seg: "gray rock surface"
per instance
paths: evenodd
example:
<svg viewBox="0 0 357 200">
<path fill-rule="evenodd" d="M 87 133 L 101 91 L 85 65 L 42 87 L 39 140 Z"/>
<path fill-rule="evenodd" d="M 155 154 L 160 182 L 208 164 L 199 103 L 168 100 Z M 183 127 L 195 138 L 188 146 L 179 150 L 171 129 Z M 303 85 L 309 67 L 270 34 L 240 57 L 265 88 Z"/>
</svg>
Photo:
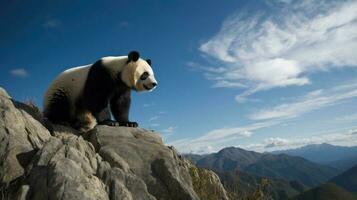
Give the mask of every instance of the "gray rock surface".
<svg viewBox="0 0 357 200">
<path fill-rule="evenodd" d="M 97 126 L 89 132 L 83 134 L 69 127 L 51 124 L 43 120 L 40 112 L 34 107 L 12 100 L 4 89 L 0 88 L 0 199 L 84 199 L 141 200 L 190 200 L 207 199 L 207 194 L 212 199 L 228 199 L 225 191 L 217 176 L 212 172 L 207 170 L 203 173 L 193 165 L 179 156 L 175 149 L 164 145 L 159 134 L 144 129 L 136 128 Z M 209 194 L 214 189 L 214 194 Z M 206 194 L 204 188 L 208 189 Z"/>
<path fill-rule="evenodd" d="M 11 99 L 4 89 L 0 88 L 0 159 L 0 182 L 6 185 L 23 175 L 25 171 L 24 168 L 31 160 L 32 156 L 37 152 L 50 137 L 50 133 L 41 123 L 36 120 L 27 112 L 23 108 L 22 104 Z"/>
</svg>

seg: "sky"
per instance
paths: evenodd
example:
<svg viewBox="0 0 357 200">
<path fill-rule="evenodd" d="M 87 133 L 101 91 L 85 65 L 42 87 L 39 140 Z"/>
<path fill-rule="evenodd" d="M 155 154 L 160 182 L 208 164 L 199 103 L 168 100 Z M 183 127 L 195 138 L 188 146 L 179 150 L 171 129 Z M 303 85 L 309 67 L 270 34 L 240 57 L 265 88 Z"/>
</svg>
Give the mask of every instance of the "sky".
<svg viewBox="0 0 357 200">
<path fill-rule="evenodd" d="M 43 95 L 51 82 L 58 74 L 69 68 L 92 63 L 104 56 L 122 56 L 133 50 L 139 51 L 142 58 L 150 58 L 159 86 L 151 93 L 133 93 L 130 120 L 139 122 L 140 127 L 157 131 L 168 145 L 173 145 L 180 153 L 196 153 L 201 154 L 215 152 L 225 147 L 233 146 L 261 152 L 293 148 L 309 144 L 324 143 L 347 146 L 357 145 L 357 1 L 291 0 L 230 0 L 219 2 L 211 0 L 207 1 L 167 1 L 163 0 L 145 1 L 41 1 L 0 0 L 0 87 L 4 87 L 13 98 L 22 101 L 32 101 L 41 108 Z"/>
</svg>

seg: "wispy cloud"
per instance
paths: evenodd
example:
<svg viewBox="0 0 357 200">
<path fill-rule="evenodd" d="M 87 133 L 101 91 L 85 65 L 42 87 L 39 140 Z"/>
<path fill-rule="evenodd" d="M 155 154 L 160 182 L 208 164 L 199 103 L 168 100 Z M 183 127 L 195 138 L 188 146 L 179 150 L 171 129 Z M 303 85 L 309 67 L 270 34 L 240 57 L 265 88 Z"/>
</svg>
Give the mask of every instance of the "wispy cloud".
<svg viewBox="0 0 357 200">
<path fill-rule="evenodd" d="M 167 141 L 169 137 L 170 138 L 172 136 L 177 128 L 176 126 L 170 126 L 166 128 L 161 130 L 162 131 L 158 131 L 160 132 L 162 136 L 164 141 Z"/>
<path fill-rule="evenodd" d="M 357 123 L 357 113 L 355 114 L 347 115 L 339 117 L 338 117 L 334 120 L 337 122 L 351 122 L 356 121 Z"/>
<path fill-rule="evenodd" d="M 10 70 L 10 74 L 14 76 L 24 78 L 24 77 L 28 77 L 29 75 L 29 73 L 23 68 L 18 68 Z"/>
<path fill-rule="evenodd" d="M 155 121 L 159 119 L 161 117 L 157 115 L 158 116 L 154 116 L 149 119 L 149 121 Z"/>
<path fill-rule="evenodd" d="M 352 128 L 341 130 L 336 131 L 317 134 L 313 134 L 311 137 L 297 138 L 288 138 L 274 137 L 265 139 L 260 143 L 247 145 L 244 148 L 257 151 L 270 151 L 287 149 L 296 148 L 307 145 L 312 144 L 316 144 L 327 143 L 336 145 L 349 146 L 357 146 L 357 131 L 356 127 L 352 127 Z"/>
<path fill-rule="evenodd" d="M 153 116 L 149 118 L 147 123 L 150 125 L 148 126 L 152 128 L 156 128 L 160 126 L 161 126 L 159 122 L 160 121 L 159 119 L 166 113 L 162 111 L 157 111 Z M 150 104 L 143 104 L 145 105 L 143 106 L 147 108 L 153 106 L 154 104 L 152 103 Z M 167 131 L 167 129 L 163 129 L 166 131 Z"/>
<path fill-rule="evenodd" d="M 43 23 L 43 27 L 46 28 L 50 29 L 54 29 L 58 28 L 62 26 L 62 22 L 58 19 L 50 18 L 52 19 L 48 19 Z"/>
<path fill-rule="evenodd" d="M 201 45 L 199 49 L 204 53 L 216 59 L 220 63 L 217 71 L 206 70 L 206 76 L 218 77 L 215 81 L 216 87 L 235 87 L 248 86 L 247 90 L 236 97 L 238 102 L 244 102 L 245 98 L 256 92 L 277 87 L 296 86 L 306 85 L 310 83 L 309 73 L 350 66 L 357 66 L 357 57 L 354 52 L 357 47 L 357 1 L 321 1 L 306 0 L 302 1 L 294 1 L 290 3 L 276 4 L 272 3 L 271 6 L 281 6 L 271 12 L 259 12 L 255 13 L 249 12 L 249 16 L 245 14 L 232 15 L 225 20 L 219 32 L 209 40 Z"/>
<path fill-rule="evenodd" d="M 151 122 L 150 127 L 157 127 L 161 125 L 157 123 L 156 123 L 152 123 Z"/>
<path fill-rule="evenodd" d="M 128 21 L 122 21 L 119 23 L 119 27 L 124 28 L 128 28 L 130 24 Z"/>
<path fill-rule="evenodd" d="M 287 103 L 270 108 L 264 109 L 250 115 L 249 117 L 253 120 L 266 120 L 260 123 L 254 123 L 243 127 L 225 128 L 213 130 L 198 138 L 194 139 L 189 139 L 172 142 L 178 149 L 187 153 L 207 153 L 217 151 L 222 148 L 238 144 L 241 139 L 245 137 L 249 137 L 257 130 L 270 127 L 281 123 L 287 120 L 304 114 L 311 111 L 340 103 L 346 100 L 357 97 L 357 82 L 352 82 L 332 87 L 334 88 L 317 90 L 311 92 L 290 103 Z M 263 143 L 247 146 L 247 148 L 259 151 L 264 151 L 273 148 L 286 148 L 296 146 L 317 143 L 330 142 L 341 143 L 346 142 L 353 137 L 351 133 L 345 134 L 334 133 L 329 135 L 316 136 L 306 139 L 296 139 L 292 141 L 288 139 L 278 137 L 266 139 Z"/>
<path fill-rule="evenodd" d="M 215 152 L 227 146 L 231 145 L 236 144 L 239 139 L 250 137 L 254 131 L 265 128 L 273 126 L 279 123 L 278 121 L 270 121 L 268 122 L 264 122 L 251 124 L 246 126 L 238 127 L 226 128 L 216 129 L 209 132 L 200 137 L 194 139 L 190 138 L 183 139 L 170 142 L 169 144 L 174 146 L 182 153 L 198 153 L 198 154 Z"/>
<path fill-rule="evenodd" d="M 156 104 L 152 103 L 147 103 L 143 104 L 143 106 L 144 108 L 148 108 L 154 106 Z"/>
<path fill-rule="evenodd" d="M 165 129 L 161 130 L 162 133 L 171 134 L 173 134 L 174 130 L 178 127 L 171 126 Z"/>
<path fill-rule="evenodd" d="M 267 108 L 253 113 L 248 116 L 251 120 L 256 120 L 261 121 L 244 126 L 229 128 L 222 128 L 213 130 L 197 138 L 188 138 L 170 142 L 170 144 L 175 146 L 180 151 L 183 153 L 208 153 L 217 151 L 228 146 L 236 146 L 241 142 L 242 138 L 247 138 L 252 136 L 256 131 L 278 125 L 280 124 L 284 126 L 286 122 L 293 118 L 300 116 L 311 111 L 338 104 L 347 100 L 357 97 L 357 82 L 351 82 L 349 83 L 343 84 L 327 89 L 315 90 L 289 103 L 285 103 L 271 108 Z M 277 137 L 268 138 L 261 143 L 242 147 L 260 151 L 263 151 L 270 148 L 273 148 L 302 145 L 312 143 L 333 142 L 334 139 L 342 142 L 342 139 L 346 139 L 352 134 L 342 135 L 339 132 L 331 135 L 314 136 L 309 139 L 298 139 L 291 141 L 288 139 Z M 348 119 L 353 119 L 357 116 L 352 115 L 344 118 Z"/>
<path fill-rule="evenodd" d="M 202 70 L 206 72 L 204 75 L 209 80 L 211 80 L 215 82 L 216 83 L 211 86 L 214 88 L 246 88 L 248 87 L 244 84 L 239 82 L 229 81 L 225 80 L 225 77 L 219 76 L 216 74 L 225 73 L 227 69 L 224 68 L 226 67 L 222 67 L 204 66 L 197 63 L 191 62 L 185 63 L 194 71 Z"/>
<path fill-rule="evenodd" d="M 305 113 L 315 110 L 334 105 L 342 101 L 357 97 L 357 83 L 350 83 L 348 84 L 341 85 L 325 90 L 318 90 L 311 92 L 295 101 L 290 103 L 286 103 L 276 106 L 272 108 L 267 108 L 259 111 L 248 116 L 250 119 L 255 120 L 283 119 L 287 119 L 297 117 Z"/>
</svg>

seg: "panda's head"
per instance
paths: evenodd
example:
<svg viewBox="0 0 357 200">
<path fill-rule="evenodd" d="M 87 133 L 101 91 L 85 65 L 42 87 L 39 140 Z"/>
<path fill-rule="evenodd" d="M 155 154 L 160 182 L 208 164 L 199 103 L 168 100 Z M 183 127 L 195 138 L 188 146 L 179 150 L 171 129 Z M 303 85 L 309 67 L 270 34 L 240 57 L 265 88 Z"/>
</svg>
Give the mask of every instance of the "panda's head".
<svg viewBox="0 0 357 200">
<path fill-rule="evenodd" d="M 127 86 L 137 91 L 152 91 L 157 85 L 158 84 L 154 76 L 154 73 L 151 67 L 151 60 L 149 59 L 141 59 L 139 53 L 135 51 L 131 51 L 128 55 L 126 65 L 122 70 L 121 77 L 123 81 L 127 84 Z"/>
</svg>

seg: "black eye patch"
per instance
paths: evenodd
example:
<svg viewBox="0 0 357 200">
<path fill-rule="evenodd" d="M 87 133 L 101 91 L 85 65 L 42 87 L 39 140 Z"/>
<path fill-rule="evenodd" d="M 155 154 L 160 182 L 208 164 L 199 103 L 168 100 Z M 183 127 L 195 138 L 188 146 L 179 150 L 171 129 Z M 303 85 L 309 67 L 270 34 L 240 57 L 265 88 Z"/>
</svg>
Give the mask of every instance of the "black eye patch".
<svg viewBox="0 0 357 200">
<path fill-rule="evenodd" d="M 140 77 L 141 80 L 146 80 L 148 78 L 149 74 L 148 72 L 144 72 Z"/>
</svg>

